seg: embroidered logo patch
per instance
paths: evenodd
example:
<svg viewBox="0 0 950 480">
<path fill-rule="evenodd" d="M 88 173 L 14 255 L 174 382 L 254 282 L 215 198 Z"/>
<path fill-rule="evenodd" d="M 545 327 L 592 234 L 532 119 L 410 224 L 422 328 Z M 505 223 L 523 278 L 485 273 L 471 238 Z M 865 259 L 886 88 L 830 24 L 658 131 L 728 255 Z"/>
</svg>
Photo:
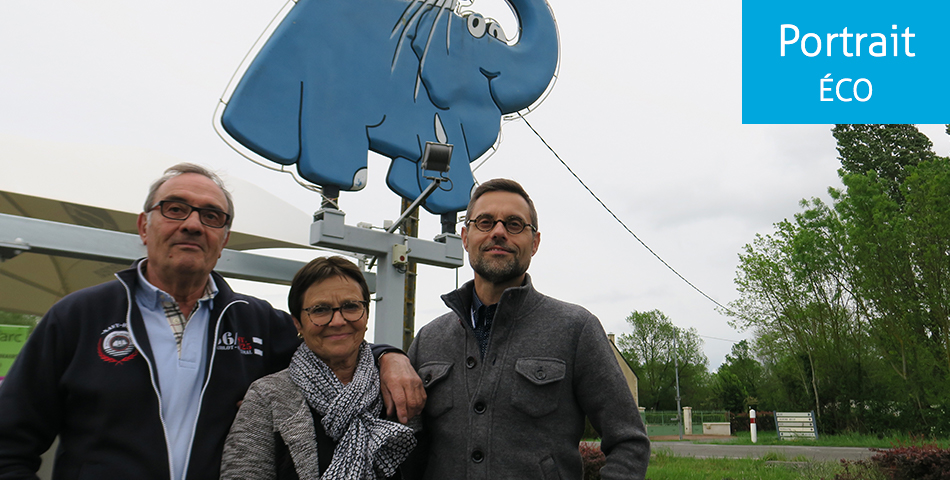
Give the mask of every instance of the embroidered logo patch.
<svg viewBox="0 0 950 480">
<path fill-rule="evenodd" d="M 263 342 L 261 338 L 257 337 L 246 337 L 234 332 L 224 332 L 218 339 L 216 349 L 220 351 L 237 350 L 242 354 L 247 355 L 254 355 L 263 356 L 263 352 L 262 348 Z"/>
<path fill-rule="evenodd" d="M 125 363 L 137 357 L 138 353 L 134 345 L 130 334 L 127 329 L 127 324 L 122 323 L 120 324 L 114 324 L 108 327 L 101 332 L 99 341 L 97 347 L 99 357 L 104 361 L 108 363 L 121 364 Z"/>
</svg>

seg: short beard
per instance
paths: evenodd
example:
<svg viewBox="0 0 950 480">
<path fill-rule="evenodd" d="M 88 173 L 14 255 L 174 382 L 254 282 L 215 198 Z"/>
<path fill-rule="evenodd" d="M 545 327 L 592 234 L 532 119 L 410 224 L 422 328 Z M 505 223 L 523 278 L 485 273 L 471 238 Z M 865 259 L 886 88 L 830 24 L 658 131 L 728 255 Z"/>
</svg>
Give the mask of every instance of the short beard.
<svg viewBox="0 0 950 480">
<path fill-rule="evenodd" d="M 521 265 L 516 258 L 501 265 L 495 265 L 488 261 L 483 257 L 479 257 L 471 260 L 473 271 L 491 284 L 503 284 L 519 277 L 527 271 L 528 264 Z"/>
</svg>

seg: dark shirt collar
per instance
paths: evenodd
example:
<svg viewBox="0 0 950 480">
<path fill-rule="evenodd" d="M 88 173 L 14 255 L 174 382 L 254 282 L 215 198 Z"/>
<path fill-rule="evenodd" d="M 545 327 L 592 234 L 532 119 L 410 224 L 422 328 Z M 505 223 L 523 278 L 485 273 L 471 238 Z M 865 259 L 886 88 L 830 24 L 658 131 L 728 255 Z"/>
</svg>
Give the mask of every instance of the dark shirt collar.
<svg viewBox="0 0 950 480">
<path fill-rule="evenodd" d="M 477 294 L 473 284 L 472 291 L 473 292 L 472 299 L 473 297 L 472 308 L 473 310 L 477 310 L 481 307 L 485 305 L 484 304 L 480 299 Z"/>
<path fill-rule="evenodd" d="M 472 312 L 477 311 L 481 307 L 485 305 L 478 296 L 478 295 L 473 282 L 472 291 Z M 523 288 L 528 282 L 528 278 L 526 274 L 521 285 Z"/>
<path fill-rule="evenodd" d="M 477 324 L 476 322 L 477 314 L 481 308 L 485 306 L 478 296 L 473 284 L 472 291 L 472 301 L 470 321 L 472 327 L 475 328 Z"/>
</svg>

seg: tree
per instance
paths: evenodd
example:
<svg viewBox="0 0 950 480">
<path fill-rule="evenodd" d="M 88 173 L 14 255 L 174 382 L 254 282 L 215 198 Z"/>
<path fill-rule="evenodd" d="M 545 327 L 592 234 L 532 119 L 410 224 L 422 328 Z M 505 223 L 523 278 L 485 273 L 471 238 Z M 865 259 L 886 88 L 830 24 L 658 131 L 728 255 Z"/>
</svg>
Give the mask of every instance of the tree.
<svg viewBox="0 0 950 480">
<path fill-rule="evenodd" d="M 750 344 L 747 340 L 743 340 L 733 345 L 731 354 L 725 356 L 725 361 L 716 372 L 714 379 L 713 391 L 723 408 L 734 413 L 740 413 L 745 411 L 749 408 L 750 402 L 758 402 L 758 387 L 762 378 L 762 366 L 754 357 Z"/>
<path fill-rule="evenodd" d="M 757 235 L 741 254 L 735 282 L 741 298 L 731 303 L 727 313 L 733 317 L 734 326 L 755 330 L 755 355 L 762 361 L 763 380 L 757 387 L 760 397 L 793 408 L 815 408 L 826 430 L 897 429 L 932 433 L 950 431 L 944 412 L 950 409 L 950 160 L 933 154 L 930 141 L 912 125 L 838 125 L 834 127 L 842 167 L 839 171 L 846 190 L 830 190 L 833 201 L 831 207 L 817 200 L 802 203 L 803 211 L 790 220 L 778 222 L 772 235 Z M 720 399 L 736 405 L 738 396 L 750 390 L 728 367 L 718 380 Z"/>
<path fill-rule="evenodd" d="M 853 249 L 854 283 L 861 297 L 865 298 L 876 345 L 889 370 L 897 378 L 888 381 L 892 398 L 910 403 L 919 413 L 918 420 L 925 425 L 932 423 L 931 406 L 947 403 L 950 390 L 950 313 L 950 196 L 950 162 L 945 158 L 932 155 L 928 159 L 906 167 L 895 199 L 890 179 L 881 178 L 876 172 L 845 174 L 842 178 L 848 190 L 839 195 L 836 207 L 846 221 L 848 237 Z"/>
<path fill-rule="evenodd" d="M 708 361 L 702 351 L 702 341 L 694 328 L 684 329 L 675 326 L 667 316 L 658 310 L 643 312 L 634 311 L 626 319 L 633 329 L 632 333 L 621 335 L 618 341 L 618 347 L 626 359 L 634 365 L 639 377 L 640 405 L 648 409 L 657 410 L 676 410 L 676 384 L 675 361 L 679 362 L 679 379 L 682 398 L 697 405 L 706 401 L 708 396 L 705 391 L 708 378 Z M 678 347 L 675 351 L 674 344 Z"/>
<path fill-rule="evenodd" d="M 741 256 L 735 282 L 741 298 L 731 303 L 727 314 L 733 317 L 732 325 L 741 329 L 754 329 L 759 354 L 767 361 L 768 371 L 781 371 L 786 381 L 778 383 L 785 388 L 793 388 L 786 380 L 794 377 L 802 394 L 784 392 L 782 398 L 796 400 L 796 404 L 775 407 L 814 409 L 832 429 L 849 427 L 843 413 L 866 386 L 862 375 L 867 361 L 867 332 L 861 300 L 853 294 L 845 229 L 837 212 L 819 200 L 814 199 L 803 203 L 804 211 L 795 215 L 793 222 L 786 220 L 775 224 L 776 232 L 771 235 L 758 235 Z M 797 403 L 808 397 L 808 403 Z"/>
<path fill-rule="evenodd" d="M 906 175 L 906 168 L 931 159 L 935 156 L 932 150 L 932 142 L 913 125 L 893 124 L 840 124 L 833 127 L 832 132 L 838 143 L 839 159 L 842 165 L 842 175 L 847 174 L 865 175 L 872 170 L 885 186 L 886 190 L 891 197 L 899 201 L 900 196 L 899 187 Z"/>
</svg>

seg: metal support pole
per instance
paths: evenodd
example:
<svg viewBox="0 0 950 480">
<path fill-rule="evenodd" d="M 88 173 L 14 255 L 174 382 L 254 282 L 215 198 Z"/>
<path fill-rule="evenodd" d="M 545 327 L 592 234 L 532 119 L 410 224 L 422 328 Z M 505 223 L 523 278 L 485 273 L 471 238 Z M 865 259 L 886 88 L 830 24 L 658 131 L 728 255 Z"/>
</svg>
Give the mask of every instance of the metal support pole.
<svg viewBox="0 0 950 480">
<path fill-rule="evenodd" d="M 440 234 L 432 242 L 399 234 L 345 225 L 345 213 L 335 209 L 322 209 L 315 214 L 311 230 L 310 241 L 312 245 L 341 251 L 375 256 L 378 260 L 374 342 L 395 345 L 402 345 L 405 289 L 405 267 L 410 258 L 419 263 L 452 268 L 463 266 L 463 249 L 459 235 Z"/>
<path fill-rule="evenodd" d="M 440 219 L 442 227 L 442 234 L 456 234 L 457 212 L 442 213 Z"/>
<path fill-rule="evenodd" d="M 674 336 L 674 362 L 675 368 L 676 390 L 677 413 L 679 432 L 679 439 L 683 441 L 683 429 L 682 412 L 679 380 L 678 367 L 678 329 Z"/>
<path fill-rule="evenodd" d="M 0 259 L 11 260 L 21 254 L 39 254 L 110 263 L 126 266 L 136 259 L 144 257 L 147 253 L 139 235 L 0 213 Z M 231 278 L 289 285 L 297 271 L 307 263 L 298 261 L 277 258 L 228 249 L 224 249 L 214 271 Z"/>
<path fill-rule="evenodd" d="M 417 263 L 413 260 L 408 260 L 405 276 L 404 302 L 403 325 L 403 336 L 402 347 L 405 352 L 410 346 L 414 337 L 414 325 L 416 292 L 417 270 Z M 419 211 L 418 206 L 410 210 L 411 206 L 409 200 L 403 199 L 401 203 L 402 209 L 410 212 L 403 226 L 402 233 L 413 238 L 418 238 L 419 228 Z"/>
<path fill-rule="evenodd" d="M 428 187 L 406 208 L 398 219 L 387 229 L 387 233 L 392 233 L 396 231 L 411 213 L 413 211 L 438 188 L 441 182 L 440 178 L 434 178 Z"/>
</svg>

